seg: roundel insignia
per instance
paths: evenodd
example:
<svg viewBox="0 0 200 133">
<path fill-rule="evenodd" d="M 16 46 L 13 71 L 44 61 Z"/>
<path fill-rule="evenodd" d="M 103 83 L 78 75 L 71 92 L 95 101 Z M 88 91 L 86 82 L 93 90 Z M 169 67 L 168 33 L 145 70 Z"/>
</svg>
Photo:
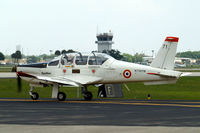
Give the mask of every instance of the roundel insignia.
<svg viewBox="0 0 200 133">
<path fill-rule="evenodd" d="M 128 79 L 129 78 L 130 78 L 132 74 L 130 70 L 126 69 L 125 71 L 124 69 L 123 76 Z"/>
</svg>

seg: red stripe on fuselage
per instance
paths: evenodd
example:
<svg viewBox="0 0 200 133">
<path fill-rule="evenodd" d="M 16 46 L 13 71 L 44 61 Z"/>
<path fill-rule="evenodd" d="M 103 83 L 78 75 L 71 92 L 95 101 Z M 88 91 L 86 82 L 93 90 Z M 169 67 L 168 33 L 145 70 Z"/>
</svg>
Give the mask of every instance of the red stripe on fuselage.
<svg viewBox="0 0 200 133">
<path fill-rule="evenodd" d="M 17 72 L 16 74 L 19 76 L 25 77 L 36 78 L 35 76 L 22 72 Z"/>
<path fill-rule="evenodd" d="M 157 73 L 146 73 L 152 75 L 157 75 Z"/>
</svg>

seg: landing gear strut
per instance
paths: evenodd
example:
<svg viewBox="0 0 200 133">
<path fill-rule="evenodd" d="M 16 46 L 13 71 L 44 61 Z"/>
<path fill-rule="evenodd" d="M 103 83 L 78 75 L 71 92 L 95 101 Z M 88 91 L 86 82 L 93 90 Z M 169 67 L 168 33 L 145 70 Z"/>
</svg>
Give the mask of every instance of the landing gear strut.
<svg viewBox="0 0 200 133">
<path fill-rule="evenodd" d="M 52 94 L 52 98 L 57 98 L 58 101 L 65 101 L 66 97 L 66 94 L 63 92 L 59 92 L 59 85 L 57 84 L 53 84 Z"/>
<path fill-rule="evenodd" d="M 82 87 L 82 94 L 85 100 L 88 101 L 92 100 L 93 96 L 91 92 L 87 90 L 87 87 Z"/>
</svg>

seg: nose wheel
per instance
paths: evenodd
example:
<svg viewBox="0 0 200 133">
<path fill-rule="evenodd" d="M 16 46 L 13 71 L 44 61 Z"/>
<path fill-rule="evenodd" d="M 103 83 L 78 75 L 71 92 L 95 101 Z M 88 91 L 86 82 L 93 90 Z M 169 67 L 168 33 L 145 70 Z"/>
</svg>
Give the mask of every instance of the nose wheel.
<svg viewBox="0 0 200 133">
<path fill-rule="evenodd" d="M 33 100 L 37 100 L 39 98 L 39 94 L 36 92 L 32 92 L 31 97 Z"/>
<path fill-rule="evenodd" d="M 30 95 L 32 100 L 37 100 L 39 98 L 39 94 L 37 92 L 33 92 L 34 88 L 32 85 L 29 92 L 29 96 Z"/>
</svg>

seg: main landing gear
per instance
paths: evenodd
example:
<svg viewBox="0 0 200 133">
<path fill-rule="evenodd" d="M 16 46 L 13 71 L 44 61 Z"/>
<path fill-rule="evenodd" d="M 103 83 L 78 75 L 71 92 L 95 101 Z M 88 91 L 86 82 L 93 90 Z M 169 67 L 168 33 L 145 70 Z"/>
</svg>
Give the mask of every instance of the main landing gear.
<svg viewBox="0 0 200 133">
<path fill-rule="evenodd" d="M 65 101 L 66 98 L 66 94 L 63 92 L 59 92 L 59 85 L 55 84 L 53 86 L 52 94 L 52 98 L 57 98 L 58 101 Z M 91 92 L 87 90 L 87 87 L 82 87 L 82 94 L 85 100 L 88 101 L 92 100 L 93 96 Z M 29 93 L 31 97 L 31 99 L 36 100 L 38 100 L 39 96 L 40 95 L 36 92 L 33 92 L 34 88 L 35 87 L 31 86 Z"/>
<path fill-rule="evenodd" d="M 58 92 L 57 97 L 58 100 L 61 101 L 65 101 L 66 97 L 66 94 L 63 92 Z"/>
<path fill-rule="evenodd" d="M 88 101 L 92 100 L 93 96 L 91 92 L 87 90 L 87 87 L 82 87 L 82 94 L 85 100 Z"/>
</svg>

